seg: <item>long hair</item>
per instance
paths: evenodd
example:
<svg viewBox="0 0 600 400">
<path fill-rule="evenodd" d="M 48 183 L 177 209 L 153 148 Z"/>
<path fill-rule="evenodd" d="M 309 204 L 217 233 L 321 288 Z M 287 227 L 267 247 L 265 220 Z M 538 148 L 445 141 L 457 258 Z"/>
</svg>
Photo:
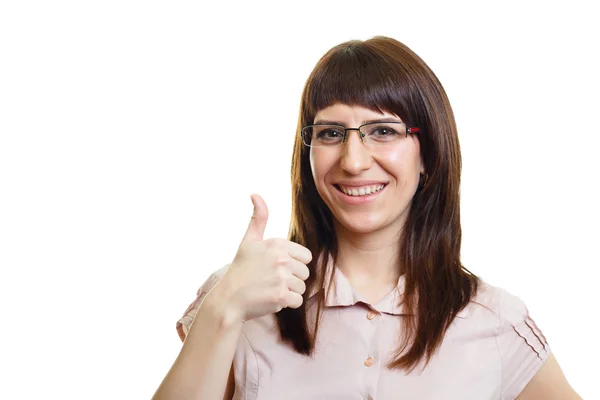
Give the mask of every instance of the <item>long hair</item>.
<svg viewBox="0 0 600 400">
<path fill-rule="evenodd" d="M 317 111 L 337 103 L 362 106 L 375 111 L 395 114 L 410 126 L 420 127 L 418 138 L 427 178 L 414 195 L 400 238 L 400 260 L 405 276 L 403 303 L 409 314 L 404 317 L 404 337 L 389 368 L 411 370 L 424 360 L 426 366 L 442 341 L 446 331 L 458 313 L 466 306 L 477 291 L 479 279 L 460 263 L 461 236 L 459 191 L 461 170 L 461 158 L 456 126 L 452 110 L 444 89 L 431 69 L 407 46 L 391 38 L 377 36 L 365 41 L 352 40 L 335 46 L 320 59 L 306 82 L 302 95 L 291 169 L 292 193 L 292 213 L 288 239 L 308 248 L 313 254 L 303 305 L 297 309 L 284 308 L 276 316 L 281 338 L 301 354 L 312 355 L 324 304 L 323 284 L 326 280 L 325 255 L 337 259 L 338 251 L 333 215 L 319 195 L 312 176 L 309 160 L 309 149 L 303 145 L 300 133 L 302 127 L 313 123 Z M 307 306 L 308 295 L 315 290 L 319 290 L 316 300 L 317 311 L 315 320 L 308 321 Z"/>
</svg>

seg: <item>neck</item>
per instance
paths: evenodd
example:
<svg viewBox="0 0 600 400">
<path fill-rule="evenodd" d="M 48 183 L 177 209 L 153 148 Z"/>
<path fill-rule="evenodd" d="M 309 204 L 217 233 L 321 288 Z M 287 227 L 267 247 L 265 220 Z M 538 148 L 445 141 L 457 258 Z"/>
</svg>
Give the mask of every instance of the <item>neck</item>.
<svg viewBox="0 0 600 400">
<path fill-rule="evenodd" d="M 352 232 L 337 224 L 336 229 L 338 244 L 338 266 L 341 271 L 356 289 L 365 288 L 372 290 L 383 290 L 395 287 L 401 274 L 399 267 L 399 235 L 397 229 L 394 233 L 384 229 L 376 232 L 362 233 Z"/>
</svg>

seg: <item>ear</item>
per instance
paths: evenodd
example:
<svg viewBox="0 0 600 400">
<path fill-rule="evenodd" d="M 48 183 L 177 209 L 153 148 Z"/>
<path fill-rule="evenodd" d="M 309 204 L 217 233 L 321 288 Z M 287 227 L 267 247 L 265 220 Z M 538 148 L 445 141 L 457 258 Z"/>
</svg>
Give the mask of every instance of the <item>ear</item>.
<svg viewBox="0 0 600 400">
<path fill-rule="evenodd" d="M 420 158 L 420 173 L 424 175 L 425 175 L 425 169 L 424 165 L 423 160 L 424 159 Z"/>
</svg>

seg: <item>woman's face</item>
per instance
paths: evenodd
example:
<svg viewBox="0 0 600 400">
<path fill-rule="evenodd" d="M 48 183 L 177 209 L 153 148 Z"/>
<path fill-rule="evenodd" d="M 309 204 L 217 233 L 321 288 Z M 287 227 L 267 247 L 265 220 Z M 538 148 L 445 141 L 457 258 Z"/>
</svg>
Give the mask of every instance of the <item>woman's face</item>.
<svg viewBox="0 0 600 400">
<path fill-rule="evenodd" d="M 333 147 L 310 147 L 310 162 L 313 176 L 318 192 L 333 214 L 338 223 L 351 232 L 368 233 L 385 229 L 399 233 L 404 223 L 409 207 L 418 185 L 420 173 L 425 173 L 420 155 L 420 147 L 418 139 L 415 134 L 389 143 L 367 146 L 361 142 L 357 131 L 348 131 L 346 142 Z M 336 104 L 317 112 L 313 124 L 334 122 L 347 128 L 356 128 L 368 121 L 392 118 L 396 121 L 401 122 L 400 118 L 392 114 L 376 112 L 360 106 L 350 106 L 343 104 Z"/>
</svg>

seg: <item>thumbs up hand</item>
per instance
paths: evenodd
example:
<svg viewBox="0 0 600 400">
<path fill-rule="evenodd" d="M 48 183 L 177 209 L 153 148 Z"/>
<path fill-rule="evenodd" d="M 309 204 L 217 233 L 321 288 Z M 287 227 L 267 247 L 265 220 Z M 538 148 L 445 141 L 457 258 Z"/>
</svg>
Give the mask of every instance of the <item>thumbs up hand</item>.
<svg viewBox="0 0 600 400">
<path fill-rule="evenodd" d="M 274 239 L 264 240 L 263 236 L 268 218 L 268 209 L 263 199 L 258 195 L 251 195 L 254 210 L 251 220 L 234 259 L 221 281 L 215 288 L 221 296 L 221 300 L 227 303 L 235 312 L 236 318 L 240 318 L 242 322 L 280 311 L 284 307 L 297 308 L 301 306 L 303 301 L 302 294 L 306 291 L 305 281 L 309 275 L 308 263 L 312 260 L 312 254 L 308 249 L 296 243 L 283 239 Z"/>
</svg>

